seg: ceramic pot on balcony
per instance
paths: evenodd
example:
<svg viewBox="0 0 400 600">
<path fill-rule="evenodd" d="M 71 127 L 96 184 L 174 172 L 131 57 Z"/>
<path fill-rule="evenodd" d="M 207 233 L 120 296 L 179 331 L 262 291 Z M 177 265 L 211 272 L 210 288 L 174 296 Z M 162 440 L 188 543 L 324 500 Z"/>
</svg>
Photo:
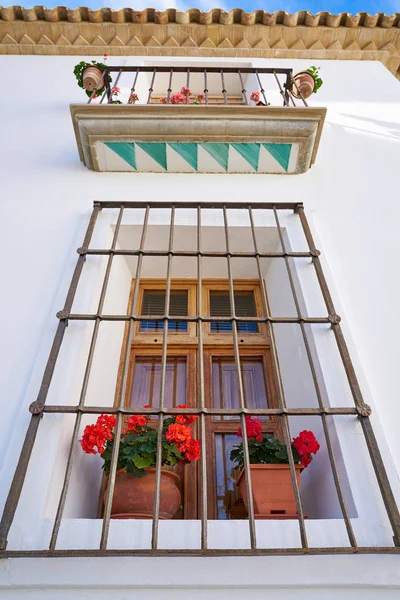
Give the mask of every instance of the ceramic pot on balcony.
<svg viewBox="0 0 400 600">
<path fill-rule="evenodd" d="M 156 469 L 154 467 L 145 469 L 147 473 L 144 477 L 138 478 L 121 470 L 117 471 L 111 513 L 111 518 L 116 519 L 149 519 L 153 518 L 154 495 L 156 482 Z M 168 470 L 162 469 L 160 483 L 160 500 L 159 519 L 171 519 L 177 511 L 181 503 L 181 494 L 177 486 L 180 478 L 176 473 Z M 104 497 L 106 497 L 107 489 Z"/>
<path fill-rule="evenodd" d="M 315 82 L 314 78 L 310 73 L 306 71 L 302 71 L 294 75 L 294 79 L 295 83 L 292 83 L 291 90 L 292 95 L 296 98 L 301 98 L 301 94 L 305 100 L 307 98 L 314 92 L 315 86 Z"/>
<path fill-rule="evenodd" d="M 251 464 L 250 468 L 253 497 L 254 513 L 256 519 L 289 519 L 297 517 L 297 512 L 294 492 L 291 477 L 289 464 Z M 245 473 L 242 469 L 236 484 L 239 488 L 246 508 L 248 511 L 248 499 L 246 485 Z M 300 473 L 303 468 L 301 465 L 295 465 L 297 483 L 300 488 Z"/>
<path fill-rule="evenodd" d="M 95 89 L 100 90 L 104 87 L 104 77 L 101 78 L 102 70 L 94 65 L 88 67 L 83 71 L 82 75 L 82 79 L 85 90 L 91 92 Z"/>
</svg>

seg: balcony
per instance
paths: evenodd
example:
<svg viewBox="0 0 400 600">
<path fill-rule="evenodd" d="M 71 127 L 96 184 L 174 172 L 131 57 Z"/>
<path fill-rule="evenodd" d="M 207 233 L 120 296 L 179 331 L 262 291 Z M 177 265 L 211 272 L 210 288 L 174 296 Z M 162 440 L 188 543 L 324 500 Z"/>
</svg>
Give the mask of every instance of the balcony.
<svg viewBox="0 0 400 600">
<path fill-rule="evenodd" d="M 132 172 L 294 174 L 305 173 L 315 162 L 327 108 L 309 106 L 294 82 L 292 69 L 196 67 L 115 66 L 106 67 L 98 81 L 106 81 L 102 98 L 97 98 L 95 88 L 87 104 L 71 104 L 71 112 L 80 158 L 87 168 L 97 171 Z M 190 89 L 191 95 L 179 94 L 182 89 Z"/>
</svg>

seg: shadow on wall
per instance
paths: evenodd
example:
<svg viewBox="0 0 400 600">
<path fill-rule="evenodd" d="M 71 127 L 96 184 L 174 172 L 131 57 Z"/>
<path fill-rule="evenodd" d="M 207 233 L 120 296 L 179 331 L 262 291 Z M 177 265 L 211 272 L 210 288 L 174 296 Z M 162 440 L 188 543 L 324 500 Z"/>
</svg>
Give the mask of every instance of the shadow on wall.
<svg viewBox="0 0 400 600">
<path fill-rule="evenodd" d="M 385 137 L 391 137 L 400 139 L 400 121 L 399 123 L 384 121 L 380 119 L 376 119 L 362 116 L 358 116 L 354 114 L 340 113 L 343 117 L 354 119 L 363 122 L 367 125 L 369 123 L 373 125 L 387 130 L 385 134 L 375 131 L 368 128 L 361 128 L 352 127 L 347 125 L 343 125 L 343 127 L 354 129 L 367 133 L 370 133 L 378 135 L 385 135 Z"/>
</svg>

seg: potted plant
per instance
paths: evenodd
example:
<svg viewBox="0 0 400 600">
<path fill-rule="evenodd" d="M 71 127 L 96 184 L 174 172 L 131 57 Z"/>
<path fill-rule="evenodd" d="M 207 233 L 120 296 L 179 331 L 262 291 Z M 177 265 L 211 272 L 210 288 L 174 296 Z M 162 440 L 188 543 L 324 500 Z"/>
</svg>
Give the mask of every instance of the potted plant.
<svg viewBox="0 0 400 600">
<path fill-rule="evenodd" d="M 292 83 L 290 91 L 295 98 L 301 98 L 301 94 L 305 100 L 307 98 L 313 93 L 317 93 L 318 89 L 322 86 L 323 80 L 319 76 L 319 71 L 320 67 L 311 66 L 311 67 L 304 71 L 299 72 L 293 76 L 294 81 Z"/>
<path fill-rule="evenodd" d="M 262 427 L 259 419 L 246 416 L 246 428 L 247 434 L 255 519 L 296 518 L 296 508 L 295 497 L 291 478 L 288 455 L 286 446 L 272 434 L 262 434 Z M 309 465 L 314 455 L 318 452 L 320 445 L 311 431 L 303 431 L 292 441 L 291 449 L 295 465 L 297 483 L 300 487 L 300 472 Z M 248 509 L 248 501 L 244 470 L 243 442 L 233 447 L 229 458 L 236 464 L 235 468 L 241 468 L 242 470 L 237 481 L 246 509 Z M 242 437 L 242 431 L 240 427 L 236 435 Z"/>
<path fill-rule="evenodd" d="M 102 94 L 105 86 L 104 77 L 101 76 L 106 66 L 106 61 L 108 56 L 107 52 L 104 56 L 104 62 L 98 62 L 94 60 L 90 63 L 83 61 L 79 62 L 74 68 L 74 74 L 78 82 L 78 86 L 85 90 L 87 96 L 91 96 L 94 90 L 96 90 L 96 96 Z M 108 77 L 110 82 L 112 81 L 110 74 Z"/>
<path fill-rule="evenodd" d="M 132 415 L 129 419 L 120 439 L 115 486 L 110 517 L 122 519 L 133 518 L 150 519 L 153 515 L 154 494 L 155 490 L 158 430 L 148 424 L 149 416 Z M 191 425 L 198 417 L 184 413 L 188 405 L 180 405 L 182 413 L 164 419 L 162 434 L 162 466 L 160 484 L 160 519 L 171 519 L 177 511 L 181 502 L 181 495 L 177 485 L 180 477 L 169 469 L 179 463 L 185 465 L 200 458 L 200 442 L 192 437 Z M 79 443 L 86 454 L 100 454 L 103 460 L 103 470 L 106 475 L 110 474 L 111 458 L 115 440 L 115 430 L 116 420 L 115 416 L 101 414 L 95 424 L 87 425 Z"/>
</svg>

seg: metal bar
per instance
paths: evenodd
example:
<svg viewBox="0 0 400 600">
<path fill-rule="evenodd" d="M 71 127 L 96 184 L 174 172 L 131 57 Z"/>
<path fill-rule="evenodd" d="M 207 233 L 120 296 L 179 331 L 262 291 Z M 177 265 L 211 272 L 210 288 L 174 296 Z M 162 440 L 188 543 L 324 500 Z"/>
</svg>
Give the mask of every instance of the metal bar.
<svg viewBox="0 0 400 600">
<path fill-rule="evenodd" d="M 328 427 L 325 415 L 322 415 L 322 421 L 332 473 L 338 498 L 346 528 L 351 546 L 357 547 L 357 543 L 348 513 L 341 487 Z M 316 394 L 319 407 L 324 410 L 324 403 L 312 354 L 305 326 L 304 321 L 300 320 L 299 324 L 304 344 Z M 299 299 L 297 294 L 292 271 L 288 257 L 286 255 L 284 260 L 297 315 L 301 319 L 302 317 Z M 279 236 L 281 247 L 284 253 L 286 251 L 286 247 L 278 215 L 276 209 L 274 209 L 274 214 Z"/>
<path fill-rule="evenodd" d="M 207 549 L 207 521 L 208 509 L 207 486 L 207 473 L 206 468 L 207 452 L 205 418 L 204 413 L 201 413 L 200 418 L 201 459 L 201 549 Z M 199 319 L 197 323 L 198 343 L 198 382 L 199 406 L 201 410 L 205 410 L 204 377 L 203 337 L 203 327 L 202 323 Z M 197 262 L 197 315 L 202 316 L 202 258 L 200 253 L 201 249 L 201 208 L 199 205 L 197 213 L 197 247 L 198 251 Z"/>
<path fill-rule="evenodd" d="M 359 417 L 372 463 L 385 507 L 393 530 L 394 545 L 400 545 L 400 515 L 386 471 L 384 464 L 369 418 L 371 410 L 364 400 L 340 324 L 340 320 L 337 316 L 332 299 L 326 281 L 319 258 L 319 253 L 315 247 L 314 241 L 303 208 L 299 207 L 298 211 L 307 243 L 313 256 L 313 262 L 324 300 L 328 311 L 332 316 L 332 327 L 341 357 L 355 405 L 359 413 Z"/>
<path fill-rule="evenodd" d="M 63 484 L 51 537 L 49 548 L 51 550 L 55 550 L 59 530 L 61 523 L 68 491 L 72 469 L 74 452 L 78 438 L 82 416 L 82 412 L 78 412 L 76 418 L 67 461 Z M 101 320 L 99 317 L 95 322 L 85 371 L 83 379 L 78 409 L 84 406 L 98 335 Z M 114 255 L 110 254 L 108 260 L 105 273 L 97 310 L 98 314 L 102 313 L 108 286 Z M 111 249 L 115 249 L 118 239 L 122 219 L 125 207 L 121 206 L 114 233 Z"/>
<path fill-rule="evenodd" d="M 156 550 L 158 545 L 158 533 L 160 500 L 160 489 L 162 458 L 162 446 L 163 420 L 160 415 L 158 425 L 157 449 L 156 468 L 156 476 L 154 496 L 154 501 L 151 544 L 153 550 Z M 169 246 L 170 253 L 168 257 L 167 270 L 165 304 L 165 315 L 169 315 L 170 305 L 171 280 L 172 266 L 172 256 L 174 236 L 175 206 L 172 204 L 171 212 Z M 164 409 L 165 395 L 166 368 L 167 360 L 168 326 L 168 321 L 165 317 L 164 322 L 161 367 L 160 398 L 160 410 Z"/>
<path fill-rule="evenodd" d="M 140 201 L 134 201 L 112 202 L 107 200 L 105 201 L 100 201 L 97 203 L 102 208 L 118 208 L 123 204 L 126 209 L 131 208 L 145 208 L 148 206 L 151 208 L 171 208 L 171 202 L 165 201 L 152 201 L 148 202 Z M 248 209 L 243 207 L 250 204 L 253 208 L 258 210 L 263 209 L 272 209 L 275 207 L 277 210 L 282 209 L 297 209 L 303 206 L 303 204 L 298 202 L 258 202 L 253 204 L 249 203 L 243 204 L 243 202 L 229 202 L 229 209 L 240 209 L 244 211 Z M 202 209 L 213 209 L 218 208 L 222 209 L 225 204 L 224 202 L 199 202 L 179 201 L 179 208 L 191 208 L 196 209 L 200 205 Z"/>
<path fill-rule="evenodd" d="M 288 107 L 289 105 L 289 98 L 290 82 L 292 78 L 293 72 L 292 68 L 291 70 L 290 68 L 286 74 L 286 81 L 284 85 L 285 90 L 285 94 L 287 105 Z M 292 97 L 292 102 L 294 106 L 295 104 Z M 278 71 L 274 70 L 275 73 Z"/>
<path fill-rule="evenodd" d="M 110 68 L 108 67 L 106 67 L 107 73 L 106 71 L 105 81 L 105 85 L 107 97 L 107 103 L 110 103 L 112 99 L 111 88 L 109 78 L 109 74 Z M 115 69 L 118 70 L 120 69 Z"/>
<path fill-rule="evenodd" d="M 283 412 L 281 417 L 283 425 L 284 439 L 287 449 L 291 478 L 294 492 L 302 546 L 304 548 L 308 547 L 304 518 L 299 489 L 297 483 L 295 468 L 291 447 L 290 432 L 288 422 L 288 410 L 286 404 L 282 382 L 281 381 L 278 356 L 273 329 L 271 322 L 267 320 L 267 329 L 270 340 L 270 347 L 273 367 L 276 386 L 280 409 Z M 256 254 L 257 269 L 261 288 L 264 313 L 268 318 L 270 315 L 269 306 L 264 284 L 258 251 L 258 247 L 255 232 L 253 215 L 251 206 L 249 206 L 249 215 L 254 247 Z"/>
<path fill-rule="evenodd" d="M 280 82 L 275 70 L 274 69 L 273 73 L 279 88 L 281 94 L 283 98 L 283 106 L 288 106 L 288 101 L 287 94 L 285 94 L 285 93 Z"/>
<path fill-rule="evenodd" d="M 224 102 L 225 106 L 228 102 L 227 101 L 227 93 L 225 88 L 224 73 L 222 68 L 221 70 L 221 75 L 222 91 L 224 99 Z"/>
<path fill-rule="evenodd" d="M 259 76 L 259 70 L 258 68 L 255 72 L 257 78 L 261 93 L 262 93 L 265 105 L 267 106 L 268 104 L 267 97 L 266 99 L 265 91 L 263 88 L 260 77 Z"/>
<path fill-rule="evenodd" d="M 114 255 L 129 256 L 136 256 L 142 251 L 131 249 L 117 249 L 113 250 L 109 249 L 89 249 L 84 253 L 87 255 L 105 255 L 113 253 Z M 209 257 L 222 258 L 227 256 L 227 253 L 222 251 L 202 251 L 204 252 L 179 250 L 172 252 L 172 256 L 191 257 L 196 257 L 200 255 L 204 257 Z M 289 252 L 285 253 L 281 252 L 259 252 L 260 257 L 271 258 L 283 258 L 286 256 L 297 258 L 309 258 L 312 256 L 310 252 Z M 255 254 L 251 252 L 231 252 L 230 254 L 232 258 L 254 258 Z M 168 256 L 168 251 L 147 250 L 141 253 L 145 256 Z"/>
<path fill-rule="evenodd" d="M 193 414 L 220 415 L 239 415 L 243 412 L 250 415 L 280 415 L 284 414 L 296 416 L 309 415 L 313 415 L 320 416 L 324 414 L 329 415 L 357 415 L 359 414 L 356 408 L 311 408 L 274 408 L 260 409 L 256 408 L 248 409 L 235 409 L 209 408 L 205 407 L 204 409 L 196 408 L 187 408 L 184 413 Z M 162 410 L 154 408 L 150 409 L 127 407 L 121 407 L 87 406 L 83 407 L 68 405 L 46 405 L 43 409 L 43 413 L 74 413 L 79 412 L 83 414 L 99 414 L 104 412 L 106 407 L 109 414 L 114 414 L 121 413 L 126 415 L 137 414 L 162 414 L 166 415 L 175 414 L 182 414 L 178 409 L 170 408 Z"/>
<path fill-rule="evenodd" d="M 110 472 L 108 478 L 108 485 L 105 498 L 103 520 L 102 530 L 100 542 L 100 550 L 106 550 L 108 538 L 112 506 L 117 468 L 120 442 L 122 427 L 122 414 L 118 412 L 117 416 L 116 425 L 114 433 L 113 446 L 111 459 Z"/>
<path fill-rule="evenodd" d="M 152 71 L 152 77 L 150 85 L 148 97 L 147 101 L 147 105 L 151 103 L 151 98 L 153 90 L 154 82 L 157 70 L 157 68 L 153 68 Z"/>
<path fill-rule="evenodd" d="M 208 70 L 204 69 L 204 88 L 205 100 L 205 104 L 208 105 L 208 92 L 207 75 L 207 71 Z"/>
<path fill-rule="evenodd" d="M 114 444 L 108 481 L 109 483 L 106 495 L 103 519 L 103 523 L 100 546 L 100 549 L 105 549 L 107 545 L 109 527 L 116 472 L 117 467 L 119 443 L 121 434 L 122 420 L 122 410 L 117 411 L 117 422 L 114 437 Z M 130 353 L 133 330 L 133 319 L 129 323 L 127 341 L 124 353 L 124 358 L 122 376 L 122 380 L 118 402 L 118 408 L 122 409 L 124 402 L 126 391 Z M 141 273 L 142 261 L 142 255 L 139 255 L 137 263 L 136 275 L 131 310 L 132 315 L 135 313 Z M 143 250 L 147 233 L 147 229 L 149 216 L 149 208 L 147 205 L 144 220 L 140 245 Z"/>
<path fill-rule="evenodd" d="M 173 73 L 173 69 L 170 70 L 169 82 L 167 92 L 167 103 L 171 102 L 170 101 L 170 98 L 172 90 L 172 83 Z"/>
<path fill-rule="evenodd" d="M 172 69 L 174 73 L 187 73 L 187 67 L 179 67 L 175 66 L 173 67 L 167 66 L 165 67 L 158 65 L 156 66 L 108 66 L 107 69 L 111 72 L 117 71 L 120 69 L 127 72 L 132 72 L 138 70 L 141 72 L 153 72 L 155 67 L 159 73 L 168 73 Z M 257 71 L 262 74 L 273 74 L 274 69 L 279 74 L 289 74 L 293 72 L 293 69 L 289 68 L 283 68 L 272 67 L 268 68 L 257 68 Z M 224 73 L 232 73 L 236 74 L 238 71 L 238 67 L 224 67 Z M 200 73 L 204 72 L 204 67 L 197 67 L 191 66 L 190 69 L 192 73 Z M 254 73 L 256 69 L 247 67 L 240 67 L 241 73 Z M 212 73 L 220 73 L 221 69 L 220 67 L 207 67 L 207 72 Z"/>
<path fill-rule="evenodd" d="M 208 556 L 212 557 L 225 556 L 265 556 L 334 555 L 371 554 L 396 555 L 400 554 L 400 547 L 381 547 L 373 546 L 371 547 L 356 547 L 358 548 L 347 547 L 273 548 L 249 549 L 197 549 L 189 550 L 167 549 L 163 550 L 159 549 L 155 551 L 142 549 L 112 549 L 103 551 L 94 549 L 88 550 L 58 550 L 54 551 L 44 550 L 21 550 L 0 552 L 0 559 L 11 558 L 28 558 L 58 557 L 62 558 L 71 557 L 113 557 L 136 556 L 150 557 L 159 556 L 173 557 L 194 556 Z"/>
<path fill-rule="evenodd" d="M 187 69 L 187 74 L 186 87 L 190 89 L 190 69 Z M 189 102 L 189 96 L 187 93 L 186 98 L 186 104 L 190 103 Z"/>
<path fill-rule="evenodd" d="M 242 94 L 243 98 L 245 104 L 248 105 L 248 101 L 245 87 L 244 86 L 241 70 L 238 70 L 238 74 L 240 79 L 241 89 Z"/>
<path fill-rule="evenodd" d="M 135 92 L 137 81 L 139 73 L 139 72 L 137 69 L 135 76 L 132 87 L 131 88 L 130 92 L 130 96 Z M 129 103 L 129 98 L 128 101 Z"/>
<path fill-rule="evenodd" d="M 243 322 L 264 323 L 268 322 L 275 323 L 299 323 L 303 321 L 307 323 L 324 324 L 331 323 L 329 317 L 303 317 L 300 319 L 296 317 L 237 317 L 235 319 L 237 323 Z M 97 313 L 93 314 L 78 314 L 72 313 L 68 315 L 68 320 L 95 320 L 100 317 L 104 321 L 149 321 L 148 315 L 109 315 L 103 314 L 99 316 Z M 216 317 L 176 315 L 171 316 L 161 315 L 152 315 L 152 320 L 161 320 L 166 319 L 170 321 L 196 322 L 198 320 L 205 322 L 230 322 L 232 317 Z"/>
<path fill-rule="evenodd" d="M 45 404 L 52 379 L 56 363 L 67 325 L 67 320 L 63 319 L 59 323 L 54 338 L 36 401 L 31 405 L 30 409 L 33 414 L 26 434 L 19 459 L 6 501 L 0 525 L 0 549 L 5 549 L 7 545 L 7 537 L 15 515 L 16 510 L 23 486 L 39 424 L 41 413 Z M 85 260 L 84 256 L 80 255 L 73 273 L 63 310 L 65 314 L 69 313 L 73 302 Z M 87 248 L 90 243 L 100 207 L 96 202 L 93 209 L 83 242 L 83 248 Z"/>
<path fill-rule="evenodd" d="M 224 204 L 223 211 L 226 248 L 228 253 L 227 262 L 230 301 L 231 307 L 232 328 L 234 349 L 234 353 L 238 384 L 239 397 L 241 412 L 242 440 L 244 459 L 244 466 L 248 504 L 249 528 L 251 549 L 257 548 L 253 497 L 251 481 L 250 461 L 248 445 L 247 430 L 244 411 L 246 407 L 244 397 L 243 380 L 242 376 L 238 341 L 236 315 L 234 295 L 234 290 L 231 264 L 228 223 L 226 206 Z"/>
</svg>

